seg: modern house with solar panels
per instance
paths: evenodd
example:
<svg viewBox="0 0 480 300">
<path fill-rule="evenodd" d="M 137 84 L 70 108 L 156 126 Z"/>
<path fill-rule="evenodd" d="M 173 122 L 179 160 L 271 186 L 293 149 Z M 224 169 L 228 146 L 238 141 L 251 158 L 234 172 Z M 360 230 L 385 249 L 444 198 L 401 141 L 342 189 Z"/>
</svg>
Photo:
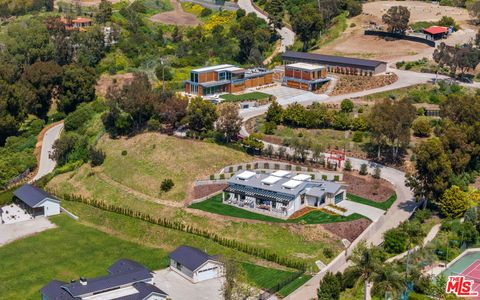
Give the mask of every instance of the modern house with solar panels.
<svg viewBox="0 0 480 300">
<path fill-rule="evenodd" d="M 328 73 L 336 73 L 356 75 L 372 75 L 386 72 L 387 66 L 387 62 L 374 60 L 370 60 L 346 57 L 336 56 L 301 52 L 287 51 L 281 55 L 285 66 L 286 65 L 297 63 L 304 63 L 325 66 Z"/>
<path fill-rule="evenodd" d="M 210 66 L 192 70 L 190 72 L 190 80 L 186 81 L 185 92 L 192 95 L 205 96 L 224 93 L 235 93 L 242 92 L 246 89 L 273 83 L 273 72 L 262 68 L 249 69 L 245 69 L 235 66 L 227 64 L 221 64 L 223 65 Z"/>
<path fill-rule="evenodd" d="M 126 259 L 120 259 L 107 269 L 108 275 L 100 277 L 89 279 L 81 277 L 79 281 L 73 280 L 69 283 L 67 283 L 56 280 L 51 281 L 40 290 L 42 296 L 42 300 L 111 300 L 115 299 L 120 300 L 162 300 L 167 299 L 168 295 L 153 284 L 153 276 L 151 272 L 142 265 L 134 261 Z"/>
<path fill-rule="evenodd" d="M 285 66 L 285 74 L 283 78 L 283 82 L 289 87 L 310 91 L 315 91 L 328 81 L 326 67 L 324 66 L 317 65 L 305 63 L 293 63 Z"/>
<path fill-rule="evenodd" d="M 297 211 L 305 207 L 320 207 L 330 204 L 336 204 L 346 199 L 346 187 L 341 184 L 334 182 L 317 180 L 313 180 L 309 174 L 299 174 L 295 175 L 288 171 L 280 170 L 269 174 L 252 172 L 253 171 L 240 171 L 228 180 L 228 186 L 223 193 L 223 202 L 238 207 L 248 210 L 285 219 L 289 217 Z"/>
<path fill-rule="evenodd" d="M 219 256 L 211 256 L 199 249 L 183 245 L 180 246 L 169 255 L 170 259 L 170 269 L 172 270 L 194 283 L 220 277 L 224 275 L 224 266 L 219 260 Z"/>
<path fill-rule="evenodd" d="M 60 212 L 60 201 L 54 197 L 43 190 L 35 186 L 29 184 L 25 184 L 13 192 L 14 202 L 34 217 L 39 216 L 46 216 L 46 217 L 59 214 Z"/>
</svg>

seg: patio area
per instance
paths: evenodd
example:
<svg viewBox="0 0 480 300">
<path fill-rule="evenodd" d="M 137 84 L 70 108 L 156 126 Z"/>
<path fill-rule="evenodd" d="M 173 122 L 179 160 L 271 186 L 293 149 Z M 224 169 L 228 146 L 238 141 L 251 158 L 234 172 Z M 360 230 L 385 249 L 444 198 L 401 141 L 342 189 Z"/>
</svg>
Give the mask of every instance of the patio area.
<svg viewBox="0 0 480 300">
<path fill-rule="evenodd" d="M 34 218 L 33 217 L 24 205 L 13 203 L 9 204 L 0 208 L 0 224 L 12 224 L 25 221 L 31 220 Z"/>
<path fill-rule="evenodd" d="M 291 205 L 287 202 L 275 201 L 276 200 L 261 199 L 249 196 L 242 196 L 238 194 L 231 193 L 227 193 L 226 192 L 227 196 L 224 195 L 223 203 L 244 209 L 253 212 L 275 217 L 283 219 L 289 219 L 288 211 Z"/>
</svg>

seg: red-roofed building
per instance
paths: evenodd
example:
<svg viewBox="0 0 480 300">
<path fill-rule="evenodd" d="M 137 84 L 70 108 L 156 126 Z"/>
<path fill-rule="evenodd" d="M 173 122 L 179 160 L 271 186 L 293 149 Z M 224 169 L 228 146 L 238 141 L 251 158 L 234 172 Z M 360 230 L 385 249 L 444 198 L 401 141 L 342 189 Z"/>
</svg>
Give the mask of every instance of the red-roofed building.
<svg viewBox="0 0 480 300">
<path fill-rule="evenodd" d="M 64 25 L 65 23 L 65 28 L 68 30 L 74 30 L 76 29 L 81 30 L 85 30 L 86 27 L 90 27 L 92 24 L 92 20 L 88 18 L 80 17 L 75 18 L 77 19 L 70 19 L 63 17 L 62 16 L 61 21 Z"/>
<path fill-rule="evenodd" d="M 430 27 L 423 30 L 423 31 L 426 35 L 430 37 L 430 39 L 435 40 L 441 39 L 447 36 L 449 32 L 449 30 L 447 27 L 441 26 L 432 26 Z"/>
</svg>

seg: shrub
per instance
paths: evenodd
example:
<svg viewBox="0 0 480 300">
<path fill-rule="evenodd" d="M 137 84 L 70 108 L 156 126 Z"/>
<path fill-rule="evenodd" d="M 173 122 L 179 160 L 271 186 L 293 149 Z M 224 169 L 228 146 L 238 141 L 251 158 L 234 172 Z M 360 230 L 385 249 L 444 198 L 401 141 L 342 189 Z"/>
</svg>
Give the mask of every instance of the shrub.
<svg viewBox="0 0 480 300">
<path fill-rule="evenodd" d="M 396 228 L 392 229 L 391 229 L 384 233 L 384 241 L 383 248 L 384 248 L 386 252 L 393 254 L 401 253 L 405 251 L 407 247 L 408 240 L 406 234 L 400 230 Z"/>
<path fill-rule="evenodd" d="M 173 188 L 174 184 L 174 183 L 172 179 L 164 179 L 161 184 L 160 189 L 163 192 L 167 192 Z"/>
<path fill-rule="evenodd" d="M 352 165 L 350 159 L 347 159 L 344 166 L 344 170 L 347 171 L 351 171 L 352 169 Z"/>
<path fill-rule="evenodd" d="M 339 181 L 340 179 L 339 175 L 334 175 L 334 181 Z"/>
<path fill-rule="evenodd" d="M 354 107 L 354 103 L 349 99 L 343 99 L 341 103 L 341 111 L 347 113 L 348 113 L 352 112 Z"/>
<path fill-rule="evenodd" d="M 361 165 L 359 173 L 361 175 L 366 175 L 368 174 L 368 170 L 367 163 L 366 165 L 365 163 Z"/>
<path fill-rule="evenodd" d="M 215 176 L 214 175 L 210 175 L 210 180 L 214 180 L 215 178 Z"/>
<path fill-rule="evenodd" d="M 363 141 L 363 132 L 359 131 L 355 131 L 352 138 L 353 142 L 360 143 Z"/>
<path fill-rule="evenodd" d="M 122 156 L 126 156 L 128 154 L 127 150 L 123 150 L 121 153 Z"/>
<path fill-rule="evenodd" d="M 459 187 L 455 185 L 445 191 L 440 199 L 439 198 L 438 204 L 440 212 L 447 218 L 456 218 L 461 217 L 470 206 L 469 200 L 466 193 L 459 188 Z"/>
<path fill-rule="evenodd" d="M 153 131 L 160 131 L 160 130 L 162 126 L 159 120 L 153 118 L 148 120 L 147 125 L 148 130 Z"/>
<path fill-rule="evenodd" d="M 200 16 L 203 18 L 208 16 L 212 14 L 213 10 L 212 12 L 212 9 L 208 8 L 204 8 L 201 13 Z"/>
<path fill-rule="evenodd" d="M 98 150 L 92 147 L 90 151 L 90 156 L 91 164 L 93 167 L 97 166 L 102 165 L 106 157 L 106 153 L 101 150 Z"/>
<path fill-rule="evenodd" d="M 396 63 L 396 68 L 398 69 L 402 68 L 405 64 L 405 61 L 400 61 Z"/>
<path fill-rule="evenodd" d="M 415 136 L 420 137 L 426 137 L 430 136 L 432 130 L 431 128 L 429 119 L 426 117 L 418 117 L 413 121 L 412 126 L 413 132 Z"/>
<path fill-rule="evenodd" d="M 274 168 L 275 170 L 279 170 L 280 169 L 280 165 L 278 164 L 274 164 Z"/>
<path fill-rule="evenodd" d="M 247 164 L 246 167 L 247 170 L 250 170 L 251 169 L 251 165 L 249 164 Z"/>
<path fill-rule="evenodd" d="M 224 180 L 225 178 L 225 174 L 223 173 L 221 174 L 220 175 L 220 180 Z"/>
<path fill-rule="evenodd" d="M 297 165 L 295 168 L 296 171 L 302 171 L 302 167 Z"/>
<path fill-rule="evenodd" d="M 324 181 L 328 180 L 328 176 L 326 175 L 322 175 L 322 180 L 326 180 Z"/>
<path fill-rule="evenodd" d="M 274 134 L 275 130 L 276 130 L 277 126 L 274 122 L 265 122 L 264 129 L 264 133 L 268 135 L 270 135 Z"/>
<path fill-rule="evenodd" d="M 73 112 L 68 115 L 65 119 L 65 123 L 64 123 L 66 132 L 67 131 L 74 131 L 84 126 L 93 115 L 94 113 L 90 106 L 87 104 L 82 104 Z"/>
<path fill-rule="evenodd" d="M 325 247 L 322 251 L 325 257 L 327 258 L 331 258 L 335 255 L 334 254 L 333 250 L 329 247 Z"/>
<path fill-rule="evenodd" d="M 381 171 L 380 167 L 376 166 L 374 170 L 374 174 L 372 174 L 372 177 L 376 179 L 380 179 L 381 177 Z"/>
<path fill-rule="evenodd" d="M 230 166 L 228 170 L 229 173 L 233 173 L 234 171 L 233 170 L 233 166 Z"/>
</svg>

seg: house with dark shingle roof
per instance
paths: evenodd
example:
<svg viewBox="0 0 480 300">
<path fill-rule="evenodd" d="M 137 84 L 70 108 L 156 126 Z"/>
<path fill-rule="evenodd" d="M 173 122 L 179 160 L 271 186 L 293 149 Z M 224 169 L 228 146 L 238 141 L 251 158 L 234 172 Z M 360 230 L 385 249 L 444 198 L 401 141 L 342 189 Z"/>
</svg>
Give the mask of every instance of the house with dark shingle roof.
<svg viewBox="0 0 480 300">
<path fill-rule="evenodd" d="M 54 197 L 43 190 L 35 186 L 29 184 L 25 184 L 13 192 L 14 201 L 21 205 L 25 209 L 33 216 L 49 216 L 56 215 L 60 213 L 60 201 Z"/>
<path fill-rule="evenodd" d="M 169 255 L 170 259 L 170 269 L 176 272 L 182 276 L 195 283 L 223 276 L 224 272 L 224 266 L 219 260 L 219 256 L 211 256 L 204 252 L 196 248 L 183 245 L 180 246 Z"/>
<path fill-rule="evenodd" d="M 152 284 L 153 280 L 153 276 L 151 272 L 139 263 L 126 259 L 120 259 L 108 269 L 108 275 L 90 279 L 82 278 L 78 281 L 73 281 L 69 283 L 53 280 L 46 285 L 40 290 L 43 300 L 78 300 L 82 299 L 95 300 L 160 300 L 167 299 L 167 294 Z"/>
</svg>

